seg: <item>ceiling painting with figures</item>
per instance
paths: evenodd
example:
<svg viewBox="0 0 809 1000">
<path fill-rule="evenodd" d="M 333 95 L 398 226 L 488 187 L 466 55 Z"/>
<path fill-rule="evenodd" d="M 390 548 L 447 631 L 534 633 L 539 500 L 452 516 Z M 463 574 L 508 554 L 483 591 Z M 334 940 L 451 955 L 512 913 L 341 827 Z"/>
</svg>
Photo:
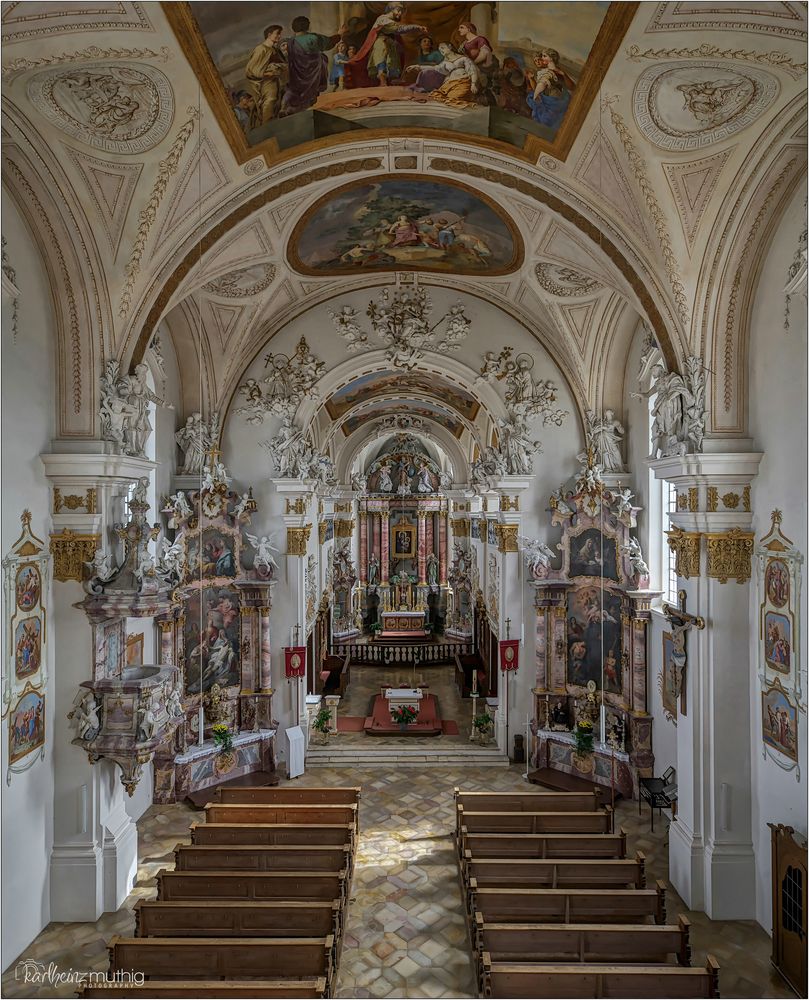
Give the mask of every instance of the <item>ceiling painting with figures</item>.
<svg viewBox="0 0 809 1000">
<path fill-rule="evenodd" d="M 501 146 L 535 157 L 542 148 L 564 156 L 594 99 L 599 84 L 631 20 L 636 4 L 580 0 L 573 18 L 564 3 L 438 3 L 350 2 L 234 4 L 208 1 L 162 5 L 238 157 L 247 158 L 256 148 L 273 156 L 312 142 L 334 141 L 360 130 L 456 131 L 490 146 Z"/>
</svg>

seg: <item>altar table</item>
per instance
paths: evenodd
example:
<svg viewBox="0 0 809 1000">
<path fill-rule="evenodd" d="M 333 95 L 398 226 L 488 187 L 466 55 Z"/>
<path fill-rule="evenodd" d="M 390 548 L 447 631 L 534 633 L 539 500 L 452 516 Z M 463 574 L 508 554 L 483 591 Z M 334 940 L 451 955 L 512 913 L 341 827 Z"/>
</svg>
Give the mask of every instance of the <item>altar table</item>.
<svg viewBox="0 0 809 1000">
<path fill-rule="evenodd" d="M 425 621 L 425 611 L 387 611 L 382 613 L 382 624 L 383 632 L 411 632 L 418 633 L 424 631 Z"/>
<path fill-rule="evenodd" d="M 389 710 L 404 706 L 412 707 L 415 711 L 419 711 L 423 695 L 421 688 L 387 688 L 382 691 L 388 703 Z"/>
</svg>

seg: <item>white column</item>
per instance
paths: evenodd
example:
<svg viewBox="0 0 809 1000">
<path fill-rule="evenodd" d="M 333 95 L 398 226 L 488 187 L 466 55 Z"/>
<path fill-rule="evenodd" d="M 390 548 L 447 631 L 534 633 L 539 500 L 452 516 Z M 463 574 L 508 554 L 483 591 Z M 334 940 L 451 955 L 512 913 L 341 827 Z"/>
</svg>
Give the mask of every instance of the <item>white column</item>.
<svg viewBox="0 0 809 1000">
<path fill-rule="evenodd" d="M 747 742 L 751 728 L 749 621 L 752 540 L 749 555 L 739 555 L 751 530 L 750 483 L 757 473 L 760 453 L 715 453 L 656 460 L 651 465 L 657 478 L 673 482 L 683 499 L 671 520 L 674 526 L 697 537 L 699 565 L 687 565 L 685 552 L 680 560 L 678 582 L 687 595 L 687 611 L 705 618 L 706 629 L 690 631 L 687 641 L 686 713 L 679 712 L 677 728 L 678 815 L 670 828 L 670 880 L 691 909 L 704 909 L 711 919 L 755 919 L 755 864 L 752 844 L 751 761 Z M 727 564 L 735 567 L 733 576 L 721 576 L 717 561 L 708 562 L 708 547 L 728 555 Z M 737 583 L 736 570 L 743 580 Z"/>
</svg>

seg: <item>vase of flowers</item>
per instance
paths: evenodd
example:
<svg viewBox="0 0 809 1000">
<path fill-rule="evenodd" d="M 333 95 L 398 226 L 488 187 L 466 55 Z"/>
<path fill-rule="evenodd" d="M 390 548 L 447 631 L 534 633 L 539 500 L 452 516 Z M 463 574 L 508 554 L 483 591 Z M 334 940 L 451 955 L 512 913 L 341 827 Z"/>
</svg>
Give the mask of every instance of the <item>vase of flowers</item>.
<svg viewBox="0 0 809 1000">
<path fill-rule="evenodd" d="M 474 716 L 472 724 L 473 726 L 473 740 L 484 744 L 490 741 L 494 719 L 487 711 L 485 711 L 478 715 Z"/>
<path fill-rule="evenodd" d="M 312 723 L 312 728 L 317 735 L 317 743 L 326 744 L 331 730 L 331 711 L 328 707 L 324 706 L 318 710 Z"/>
<path fill-rule="evenodd" d="M 402 731 L 406 730 L 408 726 L 417 719 L 418 713 L 414 707 L 406 705 L 398 706 L 391 709 L 392 720 L 398 723 Z"/>
<path fill-rule="evenodd" d="M 233 737 L 229 727 L 224 723 L 215 723 L 212 728 L 212 736 L 214 744 L 218 752 L 214 762 L 214 768 L 218 774 L 225 774 L 232 770 L 236 762 L 236 754 L 234 750 Z"/>
<path fill-rule="evenodd" d="M 577 770 L 584 773 L 591 771 L 593 766 L 592 757 L 594 749 L 594 738 L 593 723 L 588 719 L 579 719 L 573 732 L 575 748 L 572 761 Z"/>
</svg>

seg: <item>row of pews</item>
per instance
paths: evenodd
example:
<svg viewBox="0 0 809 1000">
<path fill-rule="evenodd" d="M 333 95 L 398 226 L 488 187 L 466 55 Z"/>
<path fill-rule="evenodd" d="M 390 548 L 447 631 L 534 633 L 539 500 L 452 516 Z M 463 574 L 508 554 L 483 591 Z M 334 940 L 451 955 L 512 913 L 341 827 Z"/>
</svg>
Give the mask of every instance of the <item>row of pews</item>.
<svg viewBox="0 0 809 1000">
<path fill-rule="evenodd" d="M 692 968 L 688 919 L 681 915 L 675 924 L 667 924 L 665 883 L 647 886 L 644 855 L 640 852 L 628 859 L 625 830 L 615 831 L 613 809 L 600 805 L 599 792 L 465 792 L 455 788 L 456 847 L 480 996 L 502 998 L 675 997 L 679 998 L 718 997 L 718 963 L 709 955 L 706 968 Z"/>
<path fill-rule="evenodd" d="M 231 998 L 316 998 L 331 997 L 339 959 L 358 833 L 359 788 L 296 788 L 288 787 L 230 787 L 217 790 L 216 800 L 205 807 L 205 822 L 191 824 L 190 843 L 175 846 L 175 868 L 158 871 L 156 900 L 139 900 L 134 906 L 135 928 L 134 937 L 114 937 L 109 944 L 108 982 L 83 985 L 79 997 Z M 139 985 L 132 981 L 131 973 L 140 973 L 146 981 Z"/>
</svg>

